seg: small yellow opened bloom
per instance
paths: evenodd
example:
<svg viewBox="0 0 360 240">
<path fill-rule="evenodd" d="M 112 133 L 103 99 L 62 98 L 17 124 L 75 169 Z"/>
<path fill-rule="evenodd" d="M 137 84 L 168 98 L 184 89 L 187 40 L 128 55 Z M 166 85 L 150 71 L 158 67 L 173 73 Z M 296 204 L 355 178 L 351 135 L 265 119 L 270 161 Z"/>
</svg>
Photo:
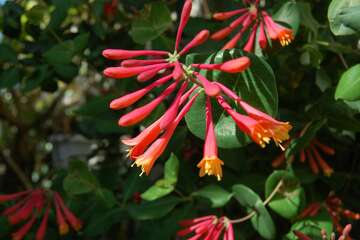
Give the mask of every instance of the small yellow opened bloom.
<svg viewBox="0 0 360 240">
<path fill-rule="evenodd" d="M 212 175 L 216 176 L 219 181 L 221 180 L 222 176 L 222 165 L 224 165 L 223 161 L 218 158 L 218 153 L 215 134 L 214 130 L 214 126 L 212 118 L 212 109 L 210 99 L 211 98 L 207 97 L 206 102 L 206 137 L 204 145 L 204 152 L 203 159 L 198 163 L 197 167 L 200 168 L 199 176 L 202 177 L 205 175 Z"/>
<path fill-rule="evenodd" d="M 197 167 L 201 169 L 200 170 L 199 176 L 202 177 L 206 175 L 212 176 L 210 175 L 212 175 L 216 176 L 219 181 L 220 181 L 223 175 L 222 174 L 222 167 L 220 166 L 224 165 L 223 161 L 216 157 L 217 158 L 204 158 L 198 163 Z"/>
</svg>

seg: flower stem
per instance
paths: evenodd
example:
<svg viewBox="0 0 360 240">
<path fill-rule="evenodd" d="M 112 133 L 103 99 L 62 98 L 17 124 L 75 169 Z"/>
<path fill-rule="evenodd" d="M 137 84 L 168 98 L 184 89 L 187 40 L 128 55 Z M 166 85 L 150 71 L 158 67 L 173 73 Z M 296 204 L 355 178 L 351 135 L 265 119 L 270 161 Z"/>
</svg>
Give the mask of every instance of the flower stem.
<svg viewBox="0 0 360 240">
<path fill-rule="evenodd" d="M 265 207 L 268 203 L 269 203 L 278 192 L 283 185 L 283 180 L 281 179 L 277 185 L 271 193 L 265 200 L 263 203 Z M 257 214 L 256 210 L 254 210 L 249 213 L 249 214 L 244 217 L 237 219 L 231 220 L 229 221 L 233 224 L 241 223 L 246 221 L 250 219 Z"/>
</svg>

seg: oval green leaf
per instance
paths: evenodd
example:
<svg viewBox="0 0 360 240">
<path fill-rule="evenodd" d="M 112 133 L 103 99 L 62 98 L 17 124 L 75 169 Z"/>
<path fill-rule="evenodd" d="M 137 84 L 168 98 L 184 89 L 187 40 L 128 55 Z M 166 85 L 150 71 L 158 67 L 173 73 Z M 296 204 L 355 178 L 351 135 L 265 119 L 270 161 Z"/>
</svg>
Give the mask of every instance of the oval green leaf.
<svg viewBox="0 0 360 240">
<path fill-rule="evenodd" d="M 304 202 L 304 190 L 301 188 L 299 180 L 293 175 L 286 171 L 283 170 L 279 171 L 274 171 L 268 178 L 266 182 L 265 189 L 265 194 L 267 198 L 276 187 L 279 181 L 283 181 L 283 185 L 278 192 L 272 199 L 269 204 L 269 207 L 275 212 L 281 216 L 287 219 L 291 219 L 297 215 L 302 203 Z"/>
<path fill-rule="evenodd" d="M 211 207 L 216 208 L 222 207 L 230 200 L 232 196 L 233 195 L 219 186 L 215 185 L 209 185 L 193 193 L 192 195 L 202 197 L 208 199 L 211 203 Z"/>
<path fill-rule="evenodd" d="M 355 101 L 360 99 L 360 64 L 357 64 L 346 71 L 341 77 L 335 92 L 335 99 L 342 99 L 351 101 Z"/>
</svg>

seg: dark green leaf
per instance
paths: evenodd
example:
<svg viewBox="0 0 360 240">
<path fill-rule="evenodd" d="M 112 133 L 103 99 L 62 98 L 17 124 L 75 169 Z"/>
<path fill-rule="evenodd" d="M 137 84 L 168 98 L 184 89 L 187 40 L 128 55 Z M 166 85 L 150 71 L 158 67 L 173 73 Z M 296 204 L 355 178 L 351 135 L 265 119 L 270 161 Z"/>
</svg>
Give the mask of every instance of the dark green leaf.
<svg viewBox="0 0 360 240">
<path fill-rule="evenodd" d="M 20 80 L 21 79 L 20 72 L 18 68 L 13 67 L 13 68 L 3 71 L 0 76 L 0 89 L 5 88 L 10 88 L 17 84 Z"/>
<path fill-rule="evenodd" d="M 202 197 L 208 199 L 211 203 L 212 208 L 217 208 L 225 206 L 227 202 L 231 199 L 232 195 L 232 194 L 217 185 L 209 185 L 193 193 L 194 196 Z"/>
<path fill-rule="evenodd" d="M 112 209 L 106 212 L 101 214 L 101 215 L 91 219 L 91 220 L 87 225 L 86 223 L 86 228 L 84 229 L 84 233 L 86 236 L 93 237 L 101 235 L 106 232 L 114 225 L 122 221 L 125 214 L 124 210 L 123 209 L 115 208 L 117 209 Z"/>
<path fill-rule="evenodd" d="M 130 205 L 129 204 L 128 210 L 131 217 L 138 220 L 142 220 L 157 219 L 162 217 L 169 213 L 175 206 L 181 202 L 181 199 L 175 197 L 169 196 L 170 197 L 163 198 L 153 201 L 147 202 L 143 202 L 139 205 L 134 204 Z"/>
<path fill-rule="evenodd" d="M 8 45 L 4 43 L 0 44 L 0 61 L 8 62 L 12 62 L 13 63 L 17 61 L 17 54 L 13 48 L 12 48 Z"/>
<path fill-rule="evenodd" d="M 75 160 L 77 161 L 71 161 L 69 169 L 69 173 L 64 180 L 63 186 L 65 191 L 70 195 L 77 195 L 87 193 L 94 191 L 95 191 L 99 188 L 99 184 L 95 176 L 89 171 L 87 166 L 84 162 Z"/>
<path fill-rule="evenodd" d="M 135 42 L 142 44 L 155 39 L 171 26 L 171 19 L 170 12 L 166 4 L 160 2 L 158 3 L 154 3 L 145 6 L 145 9 L 141 13 L 140 17 L 132 22 L 132 27 L 130 31 L 130 34 Z"/>
<path fill-rule="evenodd" d="M 273 17 L 275 20 L 281 22 L 289 24 L 294 32 L 295 36 L 297 32 L 300 24 L 300 15 L 298 7 L 296 2 L 294 1 L 289 1 L 282 5 L 282 6 L 275 14 Z"/>
<path fill-rule="evenodd" d="M 237 184 L 232 187 L 233 192 L 235 197 L 239 202 L 242 206 L 246 207 L 248 213 L 255 211 L 256 214 L 251 218 L 251 222 L 253 226 L 264 239 L 275 239 L 276 233 L 275 226 L 271 217 L 264 205 L 264 204 L 260 198 L 256 193 L 246 186 L 241 184 Z"/>
<path fill-rule="evenodd" d="M 95 193 L 98 199 L 102 201 L 106 207 L 110 208 L 116 205 L 117 201 L 113 193 L 107 189 L 103 188 L 98 188 Z"/>
</svg>

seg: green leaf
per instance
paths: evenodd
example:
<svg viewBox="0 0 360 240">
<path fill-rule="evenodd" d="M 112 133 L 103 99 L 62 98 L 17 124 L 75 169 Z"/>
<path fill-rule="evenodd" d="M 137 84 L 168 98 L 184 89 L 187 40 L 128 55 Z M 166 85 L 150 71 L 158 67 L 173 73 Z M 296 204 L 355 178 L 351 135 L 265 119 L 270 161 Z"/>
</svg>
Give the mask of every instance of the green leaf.
<svg viewBox="0 0 360 240">
<path fill-rule="evenodd" d="M 251 222 L 253 226 L 264 239 L 275 239 L 276 233 L 275 226 L 273 221 L 270 215 L 265 207 L 263 202 L 260 198 L 254 191 L 242 184 L 237 184 L 232 187 L 233 192 L 235 197 L 239 203 L 247 209 L 248 214 L 254 211 L 256 214 L 251 218 Z"/>
<path fill-rule="evenodd" d="M 220 63 L 246 55 L 251 59 L 251 67 L 243 73 L 237 74 L 229 74 L 216 71 L 201 71 L 200 73 L 208 78 L 209 80 L 221 82 L 231 88 L 243 99 L 255 107 L 272 115 L 276 115 L 277 112 L 278 98 L 275 77 L 269 65 L 263 60 L 253 54 L 244 53 L 236 49 L 228 51 L 220 51 L 209 56 L 207 55 L 192 54 L 187 56 L 186 64 L 197 63 L 203 63 L 206 58 L 206 63 Z M 249 138 L 242 133 L 237 127 L 235 123 L 230 117 L 226 115 L 224 110 L 214 102 L 213 105 L 213 115 L 215 126 L 215 132 L 218 146 L 224 148 L 235 148 L 243 146 L 250 142 Z M 188 113 L 185 118 L 188 127 L 193 134 L 198 137 L 204 139 L 205 135 L 205 95 L 201 93 Z"/>
<path fill-rule="evenodd" d="M 160 198 L 165 196 L 172 192 L 174 189 L 174 185 L 165 179 L 160 179 L 162 180 L 158 180 L 156 183 L 143 193 L 141 194 L 141 198 L 148 201 L 153 201 Z"/>
<path fill-rule="evenodd" d="M 311 122 L 311 123 L 307 128 L 303 135 L 291 141 L 291 142 L 286 150 L 285 154 L 286 158 L 288 158 L 293 155 L 294 155 L 307 146 L 312 140 L 315 136 L 317 132 L 327 121 L 326 119 L 322 119 Z"/>
<path fill-rule="evenodd" d="M 17 60 L 17 54 L 14 49 L 10 46 L 4 43 L 0 44 L 0 61 L 9 62 L 15 63 Z"/>
<path fill-rule="evenodd" d="M 48 27 L 52 29 L 54 29 L 58 28 L 65 19 L 67 15 L 69 8 L 74 4 L 74 0 L 69 0 L 65 1 L 61 0 L 52 0 L 53 5 L 54 3 L 55 9 L 51 15 L 51 20 Z"/>
<path fill-rule="evenodd" d="M 297 240 L 298 238 L 294 235 L 293 231 L 296 230 L 301 232 L 305 234 L 311 238 L 312 239 L 322 239 L 321 235 L 321 231 L 323 228 L 326 232 L 328 237 L 329 236 L 330 236 L 333 230 L 331 218 L 330 217 L 326 210 L 322 210 L 314 217 L 305 219 L 294 223 L 291 227 L 291 228 L 290 232 L 286 235 L 286 239 Z"/>
<path fill-rule="evenodd" d="M 172 153 L 169 159 L 167 160 L 165 164 L 164 175 L 164 179 L 159 180 L 152 186 L 146 191 L 142 194 L 141 195 L 142 198 L 148 201 L 152 201 L 165 196 L 172 192 L 175 188 L 177 181 L 179 166 L 179 162 L 176 156 Z"/>
<path fill-rule="evenodd" d="M 358 64 L 350 68 L 344 73 L 342 75 L 336 89 L 335 95 L 335 99 L 342 99 L 351 101 L 355 101 L 360 99 L 360 64 Z"/>
<path fill-rule="evenodd" d="M 95 218 L 91 218 L 91 220 L 87 225 L 86 223 L 86 227 L 84 230 L 84 234 L 89 237 L 93 237 L 101 235 L 108 231 L 112 226 L 122 221 L 125 214 L 124 210 L 122 209 L 116 208 L 108 211 Z"/>
<path fill-rule="evenodd" d="M 130 205 L 129 204 L 128 210 L 131 217 L 138 220 L 142 220 L 157 219 L 162 217 L 166 215 L 172 210 L 173 210 L 175 206 L 181 202 L 181 199 L 171 196 L 164 198 L 153 201 L 147 202 L 143 202 L 139 205 L 134 204 Z"/>
<path fill-rule="evenodd" d="M 102 201 L 107 208 L 110 208 L 114 206 L 117 202 L 116 198 L 113 193 L 109 190 L 104 188 L 98 188 L 95 193 L 96 197 L 101 201 Z"/>
<path fill-rule="evenodd" d="M 42 65 L 38 66 L 35 72 L 29 77 L 25 79 L 25 82 L 23 87 L 23 91 L 26 92 L 30 91 L 38 87 L 47 79 L 49 79 L 50 74 L 51 76 L 51 71 L 49 71 L 49 65 Z"/>
<path fill-rule="evenodd" d="M 316 39 L 316 36 L 320 27 L 320 26 L 319 22 L 315 19 L 312 13 L 311 4 L 306 2 L 298 2 L 297 0 L 297 4 L 298 10 L 300 13 L 301 22 L 300 20 L 301 25 L 302 25 L 308 28 L 312 31 Z"/>
<path fill-rule="evenodd" d="M 202 197 L 208 199 L 211 203 L 211 207 L 216 208 L 222 207 L 225 206 L 232 196 L 232 194 L 217 185 L 209 185 L 191 194 L 194 196 Z"/>
<path fill-rule="evenodd" d="M 350 28 L 354 30 L 359 33 L 360 31 L 360 5 L 357 5 L 359 6 L 345 8 L 342 10 L 338 16 L 339 21 L 345 25 L 345 26 Z"/>
<path fill-rule="evenodd" d="M 286 23 L 291 26 L 291 27 L 294 32 L 295 36 L 297 32 L 300 24 L 300 15 L 298 7 L 296 2 L 294 1 L 289 1 L 282 5 L 282 6 L 273 16 L 274 20 L 281 22 Z"/>
<path fill-rule="evenodd" d="M 167 181 L 172 184 L 176 184 L 178 176 L 179 168 L 179 161 L 175 154 L 172 153 L 169 158 L 165 163 L 164 178 Z"/>
<path fill-rule="evenodd" d="M 336 35 L 348 35 L 353 34 L 356 32 L 351 28 L 347 26 L 346 26 L 341 17 L 342 12 L 346 9 L 348 8 L 348 9 L 356 7 L 360 5 L 360 1 L 348 0 L 332 0 L 329 6 L 328 11 L 328 18 L 330 25 L 331 31 Z M 357 15 L 354 21 L 359 21 L 359 19 Z"/>
<path fill-rule="evenodd" d="M 132 27 L 129 34 L 130 34 L 134 41 L 140 44 L 144 44 L 149 41 L 156 39 L 159 36 L 171 26 L 171 14 L 166 4 L 161 2 L 153 3 L 145 6 L 145 9 L 141 12 L 140 17 L 132 22 Z"/>
<path fill-rule="evenodd" d="M 82 50 L 86 47 L 89 36 L 89 33 L 79 35 L 72 40 L 68 40 L 61 43 L 53 47 L 46 51 L 43 55 L 46 61 L 50 64 L 55 66 L 64 64 L 68 64 L 72 62 L 72 58 L 77 54 L 81 53 Z"/>
<path fill-rule="evenodd" d="M 275 212 L 286 219 L 290 219 L 297 216 L 299 210 L 304 199 L 304 191 L 301 187 L 298 179 L 293 175 L 286 171 L 283 170 L 279 171 L 274 171 L 268 178 L 266 182 L 265 189 L 265 195 L 267 199 L 276 187 L 280 180 L 282 179 L 283 185 L 278 192 L 272 199 L 269 204 L 269 207 Z"/>
<path fill-rule="evenodd" d="M 32 7 L 32 8 L 27 11 L 26 12 L 27 20 L 28 18 L 29 22 L 35 25 L 40 25 L 44 20 L 44 18 L 47 13 L 48 9 L 45 5 L 39 4 Z"/>
<path fill-rule="evenodd" d="M 19 69 L 15 67 L 12 68 L 2 72 L 0 76 L 0 89 L 5 88 L 10 88 L 17 84 L 20 80 L 21 78 Z"/>
<path fill-rule="evenodd" d="M 99 184 L 95 176 L 89 171 L 87 166 L 86 163 L 76 160 L 75 161 L 71 161 L 69 168 L 69 172 L 65 179 L 64 180 L 63 186 L 65 191 L 70 195 L 78 195 L 87 193 L 95 191 L 99 188 Z"/>
</svg>

